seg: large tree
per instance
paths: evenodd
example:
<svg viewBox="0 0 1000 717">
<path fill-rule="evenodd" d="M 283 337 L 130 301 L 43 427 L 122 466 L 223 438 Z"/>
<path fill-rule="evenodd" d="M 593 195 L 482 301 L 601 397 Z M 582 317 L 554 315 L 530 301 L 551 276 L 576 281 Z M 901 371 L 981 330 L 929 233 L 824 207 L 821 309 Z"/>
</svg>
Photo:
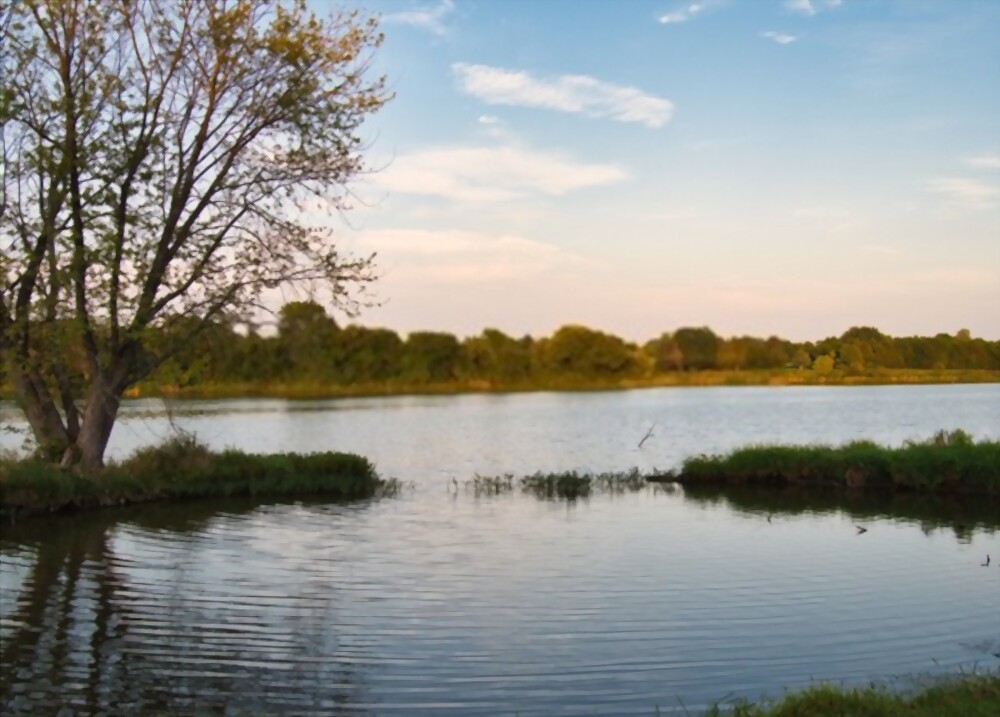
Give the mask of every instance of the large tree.
<svg viewBox="0 0 1000 717">
<path fill-rule="evenodd" d="M 262 291 L 295 283 L 350 312 L 373 275 L 373 257 L 351 257 L 336 249 L 328 217 L 345 208 L 349 182 L 364 170 L 359 125 L 389 99 L 382 78 L 371 77 L 370 58 L 382 39 L 373 20 L 346 11 L 321 20 L 297 0 L 19 0 L 0 11 L 0 118 L 3 140 L 0 239 L 0 346 L 10 382 L 44 456 L 68 465 L 100 467 L 123 392 L 165 358 L 148 339 L 154 332 L 184 338 L 175 327 L 198 327 L 224 314 L 243 315 L 258 305 Z"/>
</svg>

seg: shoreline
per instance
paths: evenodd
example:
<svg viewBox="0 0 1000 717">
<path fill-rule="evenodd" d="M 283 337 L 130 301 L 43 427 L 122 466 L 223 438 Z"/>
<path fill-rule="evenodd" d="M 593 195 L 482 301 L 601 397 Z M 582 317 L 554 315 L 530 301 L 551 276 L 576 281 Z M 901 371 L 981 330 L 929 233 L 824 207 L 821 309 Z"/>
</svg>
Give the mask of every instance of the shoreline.
<svg viewBox="0 0 1000 717">
<path fill-rule="evenodd" d="M 300 399 L 384 397 L 435 395 L 610 392 L 659 388 L 829 386 L 890 386 L 1000 384 L 1000 370 L 932 370 L 908 369 L 851 374 L 818 375 L 810 371 L 784 370 L 737 371 L 703 371 L 663 374 L 646 378 L 592 379 L 570 377 L 538 383 L 502 383 L 474 380 L 427 383 L 388 382 L 351 384 L 283 383 L 235 383 L 198 385 L 185 387 L 138 385 L 126 397 L 154 397 L 198 400 L 228 398 L 271 398 Z"/>
<path fill-rule="evenodd" d="M 233 450 L 213 452 L 188 437 L 172 439 L 161 445 L 140 450 L 124 461 L 111 463 L 96 473 L 85 474 L 36 459 L 0 460 L 0 518 L 13 521 L 19 518 L 40 515 L 73 515 L 79 512 L 157 502 L 175 503 L 206 498 L 274 497 L 304 498 L 321 496 L 331 500 L 352 500 L 395 494 L 401 488 L 398 481 L 379 477 L 370 461 L 355 454 L 328 452 L 305 454 L 290 453 L 259 455 Z"/>
<path fill-rule="evenodd" d="M 391 381 L 344 384 L 309 382 L 236 382 L 182 386 L 141 383 L 126 391 L 124 398 L 157 398 L 187 400 L 206 400 L 270 398 L 292 400 L 449 395 L 612 392 L 664 388 L 742 387 L 829 387 L 959 385 L 1000 384 L 1000 370 L 976 369 L 944 369 L 940 370 L 908 369 L 876 371 L 854 374 L 835 371 L 823 376 L 808 370 L 780 370 L 706 371 L 676 372 L 641 378 L 600 379 L 576 377 L 555 378 L 533 383 L 468 380 L 422 383 Z M 0 400 L 14 401 L 15 397 L 10 386 L 0 384 Z"/>
</svg>

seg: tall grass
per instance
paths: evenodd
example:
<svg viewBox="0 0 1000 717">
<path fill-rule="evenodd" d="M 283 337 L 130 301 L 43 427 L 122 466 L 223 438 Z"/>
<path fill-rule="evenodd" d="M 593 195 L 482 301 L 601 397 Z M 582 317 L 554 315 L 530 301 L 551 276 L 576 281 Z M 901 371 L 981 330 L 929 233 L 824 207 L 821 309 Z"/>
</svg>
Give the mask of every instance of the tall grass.
<svg viewBox="0 0 1000 717">
<path fill-rule="evenodd" d="M 994 673 L 970 674 L 938 681 L 918 692 L 909 694 L 893 691 L 884 686 L 874 685 L 862 688 L 850 688 L 828 685 L 815 685 L 802 691 L 789 693 L 779 700 L 754 704 L 741 702 L 723 707 L 717 706 L 710 709 L 704 717 L 990 717 L 1000 716 L 1000 674 Z"/>
<path fill-rule="evenodd" d="M 124 461 L 110 464 L 98 473 L 86 474 L 66 469 L 38 460 L 0 460 L 0 514 L 35 513 L 118 505 L 168 499 L 184 499 L 196 497 L 322 495 L 335 499 L 351 499 L 393 493 L 400 487 L 397 481 L 380 479 L 368 459 L 356 455 L 332 452 L 304 454 L 253 455 L 230 449 L 216 454 L 186 435 L 169 440 L 160 446 L 141 449 Z"/>
<path fill-rule="evenodd" d="M 586 497 L 593 492 L 618 493 L 642 490 L 648 486 L 647 478 L 636 469 L 626 472 L 612 472 L 596 474 L 580 473 L 575 471 L 544 473 L 540 472 L 515 479 L 511 473 L 500 476 L 477 476 L 466 484 L 477 496 L 502 494 L 511 492 L 517 487 L 523 492 L 528 493 L 540 498 L 555 498 L 572 499 Z"/>
<path fill-rule="evenodd" d="M 738 449 L 726 455 L 700 456 L 686 459 L 676 480 L 682 483 L 713 483 L 797 485 L 823 485 L 840 487 L 898 489 L 945 493 L 1000 494 L 1000 441 L 974 441 L 967 433 L 960 431 L 938 433 L 928 441 L 908 443 L 898 448 L 884 447 L 869 441 L 856 441 L 837 447 L 819 445 L 803 446 L 759 445 Z"/>
</svg>

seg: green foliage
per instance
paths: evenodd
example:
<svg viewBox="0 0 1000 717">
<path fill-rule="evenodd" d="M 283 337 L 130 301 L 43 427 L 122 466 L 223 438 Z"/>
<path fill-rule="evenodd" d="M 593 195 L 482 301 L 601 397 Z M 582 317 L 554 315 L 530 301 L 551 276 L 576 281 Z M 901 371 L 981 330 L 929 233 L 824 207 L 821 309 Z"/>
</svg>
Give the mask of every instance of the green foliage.
<svg viewBox="0 0 1000 717">
<path fill-rule="evenodd" d="M 278 329 L 278 348 L 287 377 L 327 380 L 334 378 L 339 350 L 338 341 L 339 327 L 322 306 L 313 301 L 297 301 L 285 304 L 279 312 Z"/>
<path fill-rule="evenodd" d="M 988 441 L 976 442 L 962 430 L 951 433 L 941 432 L 925 442 L 911 442 L 899 448 L 885 448 L 868 441 L 856 441 L 836 448 L 827 446 L 753 446 L 736 450 L 726 456 L 698 456 L 685 460 L 679 478 L 681 482 L 719 482 L 745 484 L 820 485 L 854 488 L 904 489 L 948 493 L 1000 494 L 1000 442 Z"/>
<path fill-rule="evenodd" d="M 398 487 L 397 482 L 380 479 L 367 459 L 352 454 L 334 453 L 255 455 L 233 450 L 215 453 L 188 437 L 181 436 L 154 447 L 141 449 L 123 462 L 112 464 L 95 473 L 64 469 L 47 462 L 32 460 L 0 460 L 0 513 L 30 513 L 82 509 L 168 499 L 233 496 L 288 496 L 321 495 L 334 499 L 353 499 L 394 492 Z"/>
<path fill-rule="evenodd" d="M 552 337 L 546 341 L 542 349 L 542 359 L 545 370 L 554 375 L 585 376 L 613 376 L 634 373 L 636 366 L 633 354 L 633 349 L 620 338 L 581 326 L 569 325 L 558 329 Z"/>
<path fill-rule="evenodd" d="M 0 180 L 5 219 L 0 224 L 0 346 L 6 375 L 43 453 L 54 459 L 99 468 L 122 395 L 161 364 L 161 380 L 176 386 L 202 385 L 216 376 L 238 373 L 229 347 L 213 345 L 226 316 L 245 317 L 258 309 L 265 290 L 305 285 L 349 313 L 365 302 L 364 287 L 375 279 L 373 256 L 353 257 L 337 249 L 331 226 L 303 220 L 299 207 L 322 196 L 328 211 L 346 209 L 346 187 L 364 168 L 361 124 L 391 98 L 383 78 L 370 76 L 371 55 L 382 42 L 376 20 L 346 9 L 319 19 L 305 0 L 199 0 L 195 2 L 108 2 L 104 0 L 21 0 L 5 4 L 0 39 L 3 80 L 0 108 L 6 150 Z M 281 326 L 291 370 L 329 381 L 332 323 L 315 304 L 299 302 L 286 307 Z"/>
<path fill-rule="evenodd" d="M 717 355 L 720 344 L 720 339 L 712 330 L 707 327 L 694 328 L 686 327 L 677 330 L 673 335 L 673 339 L 677 344 L 683 356 L 684 368 L 690 370 L 699 370 L 712 369 L 718 367 L 718 359 Z"/>
<path fill-rule="evenodd" d="M 965 675 L 941 681 L 914 694 L 896 692 L 879 685 L 857 688 L 818 684 L 797 692 L 789 693 L 779 700 L 754 704 L 742 701 L 724 707 L 716 706 L 706 712 L 706 717 L 991 717 L 1000 714 L 1000 674 L 989 673 Z"/>
<path fill-rule="evenodd" d="M 538 473 L 521 478 L 520 483 L 523 490 L 542 498 L 557 498 L 574 499 L 588 496 L 592 488 L 592 481 L 589 475 L 581 475 L 575 472 L 565 472 L 563 473 Z"/>
<path fill-rule="evenodd" d="M 796 344 L 774 336 L 764 339 L 746 336 L 714 340 L 716 370 L 697 370 L 688 365 L 675 335 L 666 333 L 639 348 L 612 335 L 578 326 L 563 327 L 552 336 L 535 341 L 529 336 L 514 338 L 492 328 L 460 342 L 453 335 L 437 332 L 415 332 L 405 342 L 392 330 L 350 325 L 341 328 L 321 305 L 310 301 L 289 303 L 279 314 L 278 334 L 270 337 L 237 329 L 238 324 L 224 317 L 193 330 L 197 322 L 181 321 L 147 336 L 154 353 L 174 345 L 172 356 L 140 387 L 143 392 L 213 396 L 259 394 L 306 397 L 476 390 L 589 389 L 657 385 L 729 385 L 847 383 L 855 384 L 993 381 L 1000 379 L 1000 342 L 946 336 L 894 339 L 871 329 L 853 329 L 840 338 Z M 67 360 L 83 364 L 83 353 L 54 326 L 48 329 L 54 351 L 74 354 Z M 907 368 L 911 362 L 926 365 L 919 351 L 935 347 L 944 347 L 937 368 Z M 709 347 L 713 333 L 686 328 L 680 336 L 700 336 Z M 895 354 L 902 367 L 884 369 L 879 363 L 895 361 Z M 892 344 L 875 351 L 870 347 L 879 342 Z"/>
<path fill-rule="evenodd" d="M 477 476 L 466 484 L 477 496 L 509 493 L 517 486 L 524 492 L 540 498 L 551 498 L 574 499 L 589 496 L 592 492 L 613 493 L 632 492 L 645 489 L 649 484 L 646 476 L 635 469 L 627 472 L 617 472 L 594 474 L 574 472 L 537 473 L 516 479 L 511 473 L 500 476 Z"/>
<path fill-rule="evenodd" d="M 404 349 L 402 371 L 403 378 L 418 382 L 443 382 L 457 378 L 460 360 L 461 348 L 456 338 L 451 334 L 436 332 L 413 332 L 407 338 Z"/>
<path fill-rule="evenodd" d="M 496 329 L 487 329 L 479 336 L 467 338 L 462 344 L 462 373 L 466 378 L 504 383 L 516 383 L 529 380 L 532 372 L 532 348 L 533 342 L 529 336 L 519 340 L 513 338 Z"/>
<path fill-rule="evenodd" d="M 813 362 L 812 368 L 814 372 L 820 375 L 825 375 L 831 373 L 834 367 L 834 359 L 828 355 L 820 355 L 815 358 Z"/>
</svg>

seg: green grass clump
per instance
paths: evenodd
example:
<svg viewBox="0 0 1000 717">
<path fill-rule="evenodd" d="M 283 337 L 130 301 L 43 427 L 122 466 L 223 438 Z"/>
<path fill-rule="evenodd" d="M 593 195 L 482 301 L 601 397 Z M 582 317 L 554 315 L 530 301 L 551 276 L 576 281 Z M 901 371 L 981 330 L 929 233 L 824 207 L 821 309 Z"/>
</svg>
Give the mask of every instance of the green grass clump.
<svg viewBox="0 0 1000 717">
<path fill-rule="evenodd" d="M 177 437 L 159 446 L 141 449 L 124 461 L 110 464 L 97 473 L 83 473 L 34 459 L 0 461 L 0 514 L 42 513 L 162 500 L 202 497 L 320 495 L 334 499 L 353 499 L 393 493 L 399 489 L 398 481 L 380 479 L 368 459 L 356 455 L 331 452 L 308 454 L 253 455 L 230 449 L 216 454 L 189 437 Z"/>
<path fill-rule="evenodd" d="M 900 448 L 887 448 L 868 441 L 855 441 L 839 447 L 821 446 L 786 446 L 762 445 L 743 448 L 724 456 L 700 456 L 686 459 L 677 479 L 681 483 L 715 482 L 742 484 L 821 485 L 854 488 L 878 488 L 914 490 L 945 493 L 1000 494 L 1000 441 L 975 441 L 961 430 L 952 432 L 940 432 L 925 442 L 909 442 Z"/>
<path fill-rule="evenodd" d="M 477 497 L 484 495 L 498 495 L 512 491 L 514 486 L 514 476 L 511 474 L 506 474 L 502 476 L 481 476 L 477 474 L 471 481 L 467 481 L 466 485 L 472 489 Z"/>
<path fill-rule="evenodd" d="M 573 471 L 558 473 L 538 473 L 520 478 L 521 490 L 543 498 L 563 498 L 572 499 L 589 496 L 592 488 L 592 480 L 591 476 Z"/>
<path fill-rule="evenodd" d="M 776 701 L 756 704 L 741 702 L 728 706 L 715 706 L 706 713 L 706 717 L 854 717 L 994 717 L 1000 713 L 1000 673 L 966 675 L 940 682 L 915 694 L 897 693 L 878 685 L 862 688 L 849 688 L 827 685 L 816 685 L 799 692 L 791 693 Z"/>
<path fill-rule="evenodd" d="M 648 487 L 647 477 L 634 468 L 630 471 L 594 474 L 571 472 L 536 473 L 516 479 L 511 473 L 500 476 L 477 476 L 464 485 L 474 491 L 476 496 L 495 495 L 512 492 L 516 487 L 539 498 L 555 498 L 574 499 L 588 496 L 593 492 L 615 493 L 639 491 Z"/>
</svg>

